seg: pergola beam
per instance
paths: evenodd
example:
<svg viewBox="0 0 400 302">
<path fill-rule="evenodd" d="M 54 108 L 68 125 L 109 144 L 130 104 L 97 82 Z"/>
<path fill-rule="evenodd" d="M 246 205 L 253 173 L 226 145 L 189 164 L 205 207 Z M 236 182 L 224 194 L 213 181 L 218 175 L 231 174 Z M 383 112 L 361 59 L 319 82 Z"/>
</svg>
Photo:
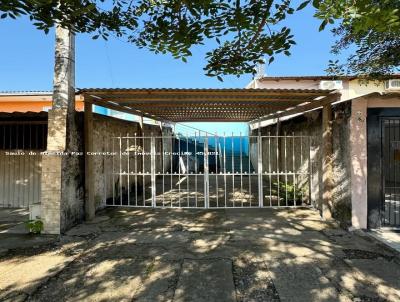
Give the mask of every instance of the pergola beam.
<svg viewBox="0 0 400 302">
<path fill-rule="evenodd" d="M 119 111 L 121 112 L 128 113 L 133 115 L 140 116 L 152 119 L 158 121 L 163 122 L 166 120 L 163 120 L 156 116 L 139 111 L 141 110 L 136 110 L 132 108 L 128 108 L 124 106 L 122 106 L 116 105 L 108 101 L 106 101 L 99 99 L 93 99 L 95 98 L 88 96 L 90 97 L 85 96 L 87 97 L 84 97 L 85 101 L 86 102 L 106 108 Z"/>
<path fill-rule="evenodd" d="M 311 96 L 317 97 L 323 95 L 328 95 L 330 91 L 298 89 L 294 90 L 290 89 L 235 89 L 231 90 L 227 89 L 219 89 L 211 90 L 213 89 L 195 90 L 188 89 L 166 90 L 162 89 L 158 90 L 146 89 L 143 90 L 139 89 L 119 89 L 113 90 L 108 89 L 104 90 L 88 89 L 82 89 L 80 93 L 85 93 L 89 92 L 105 98 L 108 96 L 118 96 L 127 95 L 131 97 L 136 96 L 144 97 L 142 96 L 156 96 L 158 95 L 163 97 L 168 96 L 178 97 L 189 96 L 189 98 L 203 96 L 207 98 L 214 97 L 225 97 L 230 96 L 236 97 L 241 96 L 248 97 L 261 96 L 265 97 L 266 95 L 273 96 L 285 97 L 285 94 L 295 98 L 297 96 L 303 98 L 308 96 L 313 97 Z"/>
<path fill-rule="evenodd" d="M 232 103 L 243 102 L 251 102 L 268 103 L 272 102 L 283 103 L 287 102 L 292 103 L 300 103 L 306 100 L 312 100 L 319 96 L 314 95 L 306 96 L 300 96 L 296 97 L 292 96 L 291 98 L 284 97 L 258 96 L 256 97 L 252 96 L 232 97 L 234 96 L 225 97 L 217 96 L 219 97 L 205 96 L 198 97 L 194 96 L 182 97 L 183 96 L 163 97 L 142 97 L 132 96 L 116 97 L 104 95 L 100 95 L 102 99 L 112 99 L 114 102 L 130 104 L 134 104 L 163 103 L 175 102 L 182 103 L 227 103 L 234 102 Z"/>
<path fill-rule="evenodd" d="M 294 102 L 290 101 L 280 102 L 252 102 L 247 101 L 235 102 L 225 102 L 214 101 L 208 100 L 210 101 L 196 102 L 179 102 L 175 101 L 167 102 L 123 102 L 113 101 L 121 105 L 131 106 L 136 108 L 159 107 L 164 108 L 186 108 L 189 106 L 197 107 L 200 108 L 205 106 L 210 107 L 216 107 L 220 106 L 232 108 L 249 108 L 249 105 L 253 107 L 262 108 L 287 108 L 287 106 L 294 106 L 304 102 L 304 100 L 301 102 Z"/>
<path fill-rule="evenodd" d="M 257 124 L 264 121 L 283 118 L 284 117 L 318 109 L 328 104 L 338 101 L 338 98 L 340 98 L 340 94 L 338 93 L 334 93 L 319 100 L 315 100 L 311 102 L 303 104 L 298 105 L 294 107 L 289 108 L 281 112 L 278 112 L 271 114 L 250 122 L 250 124 Z"/>
</svg>

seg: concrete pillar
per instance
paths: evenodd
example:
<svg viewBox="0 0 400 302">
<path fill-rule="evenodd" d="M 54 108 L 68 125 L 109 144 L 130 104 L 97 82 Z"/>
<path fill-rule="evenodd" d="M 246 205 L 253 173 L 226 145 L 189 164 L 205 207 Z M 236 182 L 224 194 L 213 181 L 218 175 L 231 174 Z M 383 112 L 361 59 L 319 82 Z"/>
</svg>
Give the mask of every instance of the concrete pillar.
<svg viewBox="0 0 400 302">
<path fill-rule="evenodd" d="M 321 211 L 322 211 L 322 217 L 325 219 L 332 219 L 332 200 L 333 178 L 333 155 L 332 132 L 332 109 L 331 104 L 323 105 L 322 116 L 322 128 L 323 138 L 322 145 L 322 169 L 323 191 Z"/>
<path fill-rule="evenodd" d="M 88 221 L 93 220 L 95 216 L 95 210 L 94 185 L 93 156 L 89 155 L 93 150 L 93 114 L 92 109 L 93 105 L 89 102 L 85 102 L 84 107 L 84 130 L 85 152 L 85 219 Z"/>
<path fill-rule="evenodd" d="M 48 124 L 47 151 L 51 154 L 63 152 L 67 149 L 68 141 L 68 132 L 73 121 L 75 106 L 75 90 L 74 67 L 75 63 L 74 50 L 74 35 L 69 30 L 56 26 L 56 33 L 55 60 L 53 99 L 52 108 L 48 114 Z M 59 155 L 50 155 L 42 157 L 41 201 L 41 215 L 44 225 L 44 233 L 49 234 L 60 234 L 62 227 L 62 213 L 63 177 L 64 171 L 63 163 L 64 157 Z"/>
<path fill-rule="evenodd" d="M 367 125 L 366 123 L 368 103 L 366 99 L 358 99 L 352 101 L 352 110 L 350 124 L 350 141 L 351 163 L 351 189 L 352 211 L 352 227 L 356 229 L 367 229 L 367 223 L 368 210 L 367 199 Z"/>
</svg>

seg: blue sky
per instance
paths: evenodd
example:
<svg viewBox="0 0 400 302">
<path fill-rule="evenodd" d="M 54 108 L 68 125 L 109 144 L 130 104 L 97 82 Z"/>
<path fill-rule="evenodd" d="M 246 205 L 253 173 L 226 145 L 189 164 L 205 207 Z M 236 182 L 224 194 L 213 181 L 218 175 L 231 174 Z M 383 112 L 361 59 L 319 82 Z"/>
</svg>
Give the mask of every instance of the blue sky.
<svg viewBox="0 0 400 302">
<path fill-rule="evenodd" d="M 204 76 L 203 68 L 205 64 L 204 55 L 211 44 L 193 48 L 193 57 L 189 58 L 187 63 L 174 59 L 169 55 L 156 55 L 146 50 L 141 50 L 130 44 L 114 39 L 107 42 L 102 40 L 93 40 L 87 35 L 78 35 L 76 42 L 76 84 L 77 88 L 90 87 L 100 87 L 104 88 L 113 87 L 150 87 L 159 88 L 163 87 L 180 88 L 242 88 L 251 80 L 251 76 L 235 77 L 225 77 L 223 82 Z M 0 36 L 2 40 L 0 51 L 0 91 L 11 90 L 51 90 L 54 56 L 54 31 L 47 35 L 39 31 L 25 18 L 14 20 L 0 20 Z M 324 74 L 328 61 L 332 56 L 329 51 L 334 39 L 329 31 L 318 32 L 319 21 L 312 17 L 313 13 L 312 9 L 306 9 L 292 16 L 286 21 L 286 25 L 292 28 L 297 43 L 292 50 L 292 56 L 288 57 L 284 56 L 277 57 L 272 65 L 266 68 L 266 74 L 271 75 L 315 75 Z M 221 127 L 214 124 L 206 127 L 210 131 L 216 128 L 222 131 L 231 132 L 232 127 L 228 125 Z M 205 125 L 199 124 L 203 129 Z"/>
</svg>

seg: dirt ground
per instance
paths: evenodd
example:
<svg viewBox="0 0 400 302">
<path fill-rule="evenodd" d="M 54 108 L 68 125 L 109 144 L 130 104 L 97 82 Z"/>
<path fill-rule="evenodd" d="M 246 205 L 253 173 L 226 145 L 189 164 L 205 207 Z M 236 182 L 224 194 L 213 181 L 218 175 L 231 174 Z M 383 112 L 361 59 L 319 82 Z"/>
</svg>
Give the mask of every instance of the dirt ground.
<svg viewBox="0 0 400 302">
<path fill-rule="evenodd" d="M 368 237 L 338 229 L 335 224 L 321 221 L 317 212 L 310 209 L 228 209 L 224 210 L 162 209 L 139 209 L 113 208 L 102 211 L 93 223 L 79 225 L 61 237 L 60 241 L 35 247 L 9 250 L 0 257 L 0 301 L 212 301 L 400 301 L 400 262 L 398 256 Z"/>
</svg>

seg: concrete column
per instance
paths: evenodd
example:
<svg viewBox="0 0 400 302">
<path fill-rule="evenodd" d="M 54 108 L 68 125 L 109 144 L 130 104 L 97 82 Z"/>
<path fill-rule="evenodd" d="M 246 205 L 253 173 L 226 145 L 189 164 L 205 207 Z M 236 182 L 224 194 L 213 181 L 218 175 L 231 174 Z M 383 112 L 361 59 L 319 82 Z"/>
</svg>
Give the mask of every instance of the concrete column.
<svg viewBox="0 0 400 302">
<path fill-rule="evenodd" d="M 74 53 L 74 35 L 69 30 L 56 26 L 56 33 L 55 60 L 53 99 L 52 108 L 48 114 L 48 124 L 47 151 L 52 154 L 58 152 L 63 152 L 67 149 L 68 141 L 68 132 L 73 121 L 75 106 L 75 92 L 74 69 L 75 62 Z M 41 201 L 41 215 L 44 225 L 44 233 L 51 234 L 60 234 L 62 227 L 62 213 L 63 175 L 64 171 L 63 160 L 63 156 L 57 155 L 50 155 L 42 157 Z"/>
<path fill-rule="evenodd" d="M 323 135 L 322 148 L 322 170 L 323 188 L 322 205 L 321 209 L 322 213 L 322 217 L 325 219 L 332 219 L 332 199 L 333 177 L 333 155 L 332 132 L 332 109 L 331 104 L 323 105 L 322 116 L 322 130 Z"/>
<path fill-rule="evenodd" d="M 88 221 L 93 220 L 95 216 L 95 210 L 94 185 L 93 157 L 88 153 L 93 152 L 93 114 L 92 109 L 93 105 L 89 102 L 84 102 L 84 130 L 85 152 L 85 219 Z"/>
<path fill-rule="evenodd" d="M 367 201 L 367 125 L 366 123 L 368 103 L 366 99 L 358 99 L 352 101 L 352 110 L 350 124 L 350 141 L 351 163 L 351 190 L 352 212 L 352 227 L 356 229 L 366 229 L 367 227 L 368 206 Z"/>
</svg>

